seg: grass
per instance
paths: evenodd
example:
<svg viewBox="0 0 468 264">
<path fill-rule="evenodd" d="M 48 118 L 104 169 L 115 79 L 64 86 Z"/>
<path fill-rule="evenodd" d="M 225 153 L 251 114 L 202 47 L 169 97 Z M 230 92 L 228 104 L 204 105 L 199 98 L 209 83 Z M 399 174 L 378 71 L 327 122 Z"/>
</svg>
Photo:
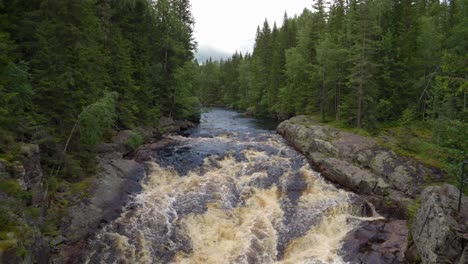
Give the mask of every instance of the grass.
<svg viewBox="0 0 468 264">
<path fill-rule="evenodd" d="M 407 209 L 407 213 L 409 221 L 409 223 L 413 223 L 416 218 L 416 216 L 417 212 L 421 205 L 421 201 L 418 197 L 418 199 L 413 200 L 413 202 L 409 204 L 408 203 Z"/>
</svg>

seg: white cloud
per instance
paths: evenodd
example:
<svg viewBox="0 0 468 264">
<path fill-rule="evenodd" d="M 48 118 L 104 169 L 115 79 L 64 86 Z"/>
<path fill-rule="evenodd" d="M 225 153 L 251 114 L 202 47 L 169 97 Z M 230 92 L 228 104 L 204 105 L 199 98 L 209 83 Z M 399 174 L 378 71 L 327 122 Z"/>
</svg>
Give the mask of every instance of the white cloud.
<svg viewBox="0 0 468 264">
<path fill-rule="evenodd" d="M 275 20 L 279 27 L 282 23 L 284 13 L 286 10 L 290 17 L 301 13 L 305 7 L 309 8 L 313 5 L 313 0 L 192 0 L 192 11 L 196 21 L 195 28 L 195 37 L 200 47 L 205 47 L 210 46 L 225 52 L 233 53 L 237 50 L 242 51 L 252 51 L 257 26 L 262 24 L 266 17 L 272 26 Z"/>
</svg>

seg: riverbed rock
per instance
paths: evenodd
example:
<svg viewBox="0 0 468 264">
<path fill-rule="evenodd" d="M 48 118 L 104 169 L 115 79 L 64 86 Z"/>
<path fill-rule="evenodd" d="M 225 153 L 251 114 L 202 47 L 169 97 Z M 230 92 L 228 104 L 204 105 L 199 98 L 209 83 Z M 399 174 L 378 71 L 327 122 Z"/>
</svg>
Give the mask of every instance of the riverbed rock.
<svg viewBox="0 0 468 264">
<path fill-rule="evenodd" d="M 408 230 L 406 220 L 396 220 L 392 221 L 382 220 L 376 220 L 378 221 L 365 222 L 348 234 L 342 248 L 343 259 L 347 262 L 352 263 L 363 263 L 384 264 L 403 263 L 405 259 L 405 253 L 408 242 Z"/>
<path fill-rule="evenodd" d="M 466 263 L 466 253 L 468 246 L 468 197 L 462 196 L 462 206 L 459 214 L 457 210 L 459 191 L 453 185 L 445 184 L 446 185 L 429 187 L 425 189 L 421 196 L 422 203 L 417 213 L 416 218 L 412 227 L 412 233 L 413 239 L 422 259 L 423 263 Z"/>
<path fill-rule="evenodd" d="M 347 132 L 319 123 L 309 116 L 298 116 L 281 123 L 277 129 L 278 133 L 284 137 L 291 145 L 306 156 L 310 164 L 317 170 L 323 174 L 325 178 L 359 194 L 384 197 L 395 205 L 406 206 L 398 196 L 398 200 L 393 201 L 393 191 L 404 195 L 403 200 L 414 199 L 420 195 L 427 179 L 433 182 L 438 182 L 444 179 L 441 171 L 424 165 L 409 157 L 400 156 L 390 149 L 379 145 L 374 139 Z M 400 213 L 406 208 L 399 208 Z"/>
</svg>

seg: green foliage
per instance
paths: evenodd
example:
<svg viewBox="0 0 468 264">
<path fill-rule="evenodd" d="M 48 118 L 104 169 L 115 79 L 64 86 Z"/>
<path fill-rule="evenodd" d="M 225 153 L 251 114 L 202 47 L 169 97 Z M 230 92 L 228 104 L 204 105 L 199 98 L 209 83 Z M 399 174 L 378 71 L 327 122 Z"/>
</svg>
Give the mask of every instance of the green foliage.
<svg viewBox="0 0 468 264">
<path fill-rule="evenodd" d="M 115 122 L 116 117 L 115 108 L 115 103 L 117 95 L 116 93 L 107 93 L 105 96 L 96 102 L 88 106 L 80 113 L 78 121 L 79 122 L 81 138 L 84 144 L 92 146 L 96 145 L 102 139 L 103 135 L 106 130 L 111 129 Z"/>
<path fill-rule="evenodd" d="M 418 199 L 414 199 L 410 204 L 408 204 L 407 208 L 407 212 L 406 212 L 410 222 L 411 223 L 415 220 L 417 213 L 421 205 L 421 201 L 418 197 Z"/>
<path fill-rule="evenodd" d="M 18 182 L 14 179 L 5 179 L 0 181 L 0 192 L 1 192 L 5 193 L 10 196 L 24 201 L 28 201 L 31 197 L 31 193 L 26 191 L 23 191 L 21 187 Z"/>
<path fill-rule="evenodd" d="M 133 133 L 129 138 L 127 142 L 126 143 L 127 147 L 128 147 L 132 150 L 134 150 L 138 148 L 138 147 L 144 143 L 143 137 L 138 133 Z"/>
</svg>

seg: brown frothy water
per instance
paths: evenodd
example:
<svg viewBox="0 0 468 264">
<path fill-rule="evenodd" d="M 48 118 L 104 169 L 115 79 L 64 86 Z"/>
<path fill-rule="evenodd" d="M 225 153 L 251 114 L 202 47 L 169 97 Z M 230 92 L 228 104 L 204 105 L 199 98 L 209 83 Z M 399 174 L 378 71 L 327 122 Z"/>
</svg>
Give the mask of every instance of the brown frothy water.
<svg viewBox="0 0 468 264">
<path fill-rule="evenodd" d="M 146 178 L 143 191 L 135 196 L 122 216 L 102 230 L 91 242 L 93 250 L 88 259 L 88 263 L 293 263 L 344 263 L 339 255 L 342 239 L 363 219 L 356 217 L 351 201 L 352 194 L 338 189 L 327 183 L 309 166 L 304 158 L 291 148 L 275 133 L 246 126 L 244 130 L 226 130 L 216 127 L 216 133 L 206 129 L 194 133 L 194 137 L 187 138 L 172 136 L 174 144 L 167 152 L 155 154 L 155 161 L 151 163 L 152 173 Z M 208 114 L 223 116 L 232 121 L 231 111 L 215 110 Z M 208 115 L 206 123 L 214 122 L 213 117 Z"/>
</svg>

